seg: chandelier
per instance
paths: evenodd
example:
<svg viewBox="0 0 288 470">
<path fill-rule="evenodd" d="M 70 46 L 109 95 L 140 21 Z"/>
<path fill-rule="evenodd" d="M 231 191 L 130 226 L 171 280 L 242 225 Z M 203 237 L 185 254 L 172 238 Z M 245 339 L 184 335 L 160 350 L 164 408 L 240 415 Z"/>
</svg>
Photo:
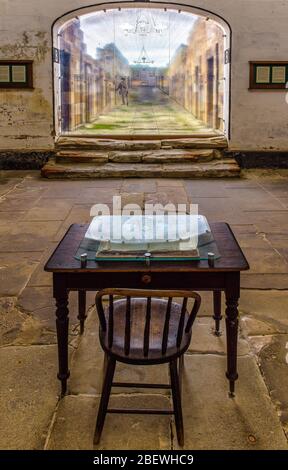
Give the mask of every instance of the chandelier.
<svg viewBox="0 0 288 470">
<path fill-rule="evenodd" d="M 126 35 L 131 34 L 136 34 L 140 36 L 146 36 L 150 34 L 157 34 L 161 35 L 167 28 L 167 26 L 156 22 L 151 11 L 140 11 L 137 16 L 135 25 L 131 25 L 127 24 L 123 25 L 123 28 Z"/>
<path fill-rule="evenodd" d="M 153 64 L 154 62 L 154 61 L 150 59 L 147 53 L 144 44 L 141 50 L 140 54 L 137 60 L 134 61 L 135 64 Z"/>
</svg>

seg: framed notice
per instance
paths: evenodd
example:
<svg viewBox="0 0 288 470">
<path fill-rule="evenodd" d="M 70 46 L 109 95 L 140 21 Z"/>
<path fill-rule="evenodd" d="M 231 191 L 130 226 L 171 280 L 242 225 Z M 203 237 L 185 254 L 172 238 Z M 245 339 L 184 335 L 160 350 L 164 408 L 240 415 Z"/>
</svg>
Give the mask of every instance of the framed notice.
<svg viewBox="0 0 288 470">
<path fill-rule="evenodd" d="M 14 60 L 8 61 L 4 60 L 0 60 L 0 88 L 22 88 L 33 89 L 33 77 L 32 64 L 33 64 L 31 60 L 18 60 L 20 61 Z"/>
<path fill-rule="evenodd" d="M 272 83 L 277 83 L 286 84 L 286 67 L 284 66 L 273 66 L 272 69 Z"/>
<path fill-rule="evenodd" d="M 250 62 L 250 84 L 249 89 L 252 90 L 262 89 L 263 90 L 287 90 L 286 84 L 288 83 L 288 62 L 276 62 L 274 61 L 270 62 L 259 61 L 255 62 Z"/>
</svg>

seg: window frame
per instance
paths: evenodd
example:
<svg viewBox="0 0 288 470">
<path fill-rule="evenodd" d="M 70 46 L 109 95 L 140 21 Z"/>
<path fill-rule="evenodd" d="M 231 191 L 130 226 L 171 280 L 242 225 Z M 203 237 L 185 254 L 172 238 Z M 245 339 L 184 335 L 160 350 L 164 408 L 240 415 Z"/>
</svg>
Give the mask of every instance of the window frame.
<svg viewBox="0 0 288 470">
<path fill-rule="evenodd" d="M 26 78 L 25 82 L 14 82 L 10 81 L 8 82 L 0 82 L 0 88 L 3 89 L 33 89 L 33 61 L 31 60 L 0 60 L 0 66 L 4 65 L 9 66 L 9 73 L 10 79 L 11 81 L 12 71 L 12 67 L 14 66 L 21 65 L 19 66 L 24 65 L 26 68 Z"/>
</svg>

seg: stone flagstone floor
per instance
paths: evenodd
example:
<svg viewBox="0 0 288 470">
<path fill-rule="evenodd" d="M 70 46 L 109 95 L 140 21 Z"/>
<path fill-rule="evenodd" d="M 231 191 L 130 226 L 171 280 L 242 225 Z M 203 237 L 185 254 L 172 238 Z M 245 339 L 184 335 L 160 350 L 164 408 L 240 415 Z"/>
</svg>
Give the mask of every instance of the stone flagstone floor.
<svg viewBox="0 0 288 470">
<path fill-rule="evenodd" d="M 56 378 L 57 362 L 54 308 L 51 287 L 51 275 L 43 271 L 44 263 L 71 223 L 89 221 L 90 206 L 96 202 L 111 204 L 112 195 L 122 194 L 124 202 L 191 202 L 199 204 L 199 212 L 205 214 L 211 221 L 229 221 L 251 265 L 251 271 L 243 274 L 240 306 L 239 371 L 236 399 L 229 399 L 227 393 L 224 320 L 222 326 L 223 334 L 219 339 L 212 335 L 211 295 L 203 295 L 203 306 L 196 324 L 190 349 L 185 357 L 183 403 L 186 449 L 287 449 L 288 423 L 288 348 L 288 177 L 287 172 L 247 172 L 241 180 L 126 180 L 48 181 L 40 178 L 38 172 L 0 172 L 0 365 L 1 371 L 0 398 L 0 449 L 91 449 L 102 376 L 102 354 L 99 348 L 93 294 L 88 297 L 89 313 L 84 335 L 80 339 L 77 318 L 77 299 L 73 292 L 70 299 L 70 354 L 71 374 L 68 395 L 59 401 L 59 384 Z M 178 449 L 173 419 L 168 417 L 108 415 L 99 449 Z M 117 406 L 166 406 L 171 402 L 168 392 L 144 392 L 116 389 L 111 400 Z M 133 380 L 165 380 L 167 370 L 162 366 L 146 369 L 123 365 L 117 370 L 118 378 Z"/>
</svg>

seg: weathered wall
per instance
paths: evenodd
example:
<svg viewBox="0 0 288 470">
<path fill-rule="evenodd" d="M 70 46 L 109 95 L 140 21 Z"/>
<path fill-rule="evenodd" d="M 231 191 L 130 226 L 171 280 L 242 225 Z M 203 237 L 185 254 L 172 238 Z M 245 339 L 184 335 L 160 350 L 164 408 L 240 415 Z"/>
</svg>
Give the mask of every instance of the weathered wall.
<svg viewBox="0 0 288 470">
<path fill-rule="evenodd" d="M 231 120 L 231 137 L 230 148 L 235 149 L 288 149 L 288 108 L 283 91 L 255 92 L 248 91 L 249 73 L 248 60 L 287 60 L 287 28 L 288 6 L 287 0 L 216 0 L 181 0 L 184 4 L 205 8 L 219 14 L 230 23 L 233 33 L 232 56 L 232 97 Z M 0 0 L 0 58 L 10 59 L 21 58 L 34 59 L 34 91 L 0 91 L 0 148 L 5 149 L 48 149 L 53 147 L 53 109 L 51 49 L 51 25 L 55 19 L 71 10 L 90 5 L 92 0 Z"/>
<path fill-rule="evenodd" d="M 224 44 L 223 31 L 215 21 L 207 21 L 203 18 L 199 18 L 195 24 L 189 38 L 187 46 L 180 47 L 171 61 L 169 69 L 169 75 L 170 81 L 169 94 L 180 104 L 195 116 L 211 128 L 216 129 L 225 130 L 224 117 L 224 85 L 226 81 L 223 58 L 224 56 Z M 208 60 L 212 60 L 212 64 L 211 71 L 208 67 Z"/>
<path fill-rule="evenodd" d="M 91 122 L 96 119 L 98 114 L 109 111 L 115 101 L 115 85 L 119 84 L 121 76 L 129 77 L 130 71 L 129 63 L 117 48 L 110 43 L 106 44 L 103 48 L 97 48 L 97 59 L 87 54 L 87 49 L 84 39 L 84 35 L 78 19 L 73 19 L 65 24 L 61 31 L 60 42 L 59 40 L 60 60 L 63 52 L 68 54 L 69 60 L 65 68 L 69 72 L 65 74 L 62 67 L 61 75 L 62 79 L 61 107 L 62 111 L 61 120 L 61 133 L 74 131 L 86 123 Z M 115 65 L 115 84 L 113 81 L 113 62 Z"/>
<path fill-rule="evenodd" d="M 53 128 L 51 69 L 50 53 L 51 49 L 50 33 L 47 27 L 47 21 L 39 17 L 36 21 L 28 18 L 23 21 L 22 17 L 1 16 L 0 23 L 0 59 L 32 59 L 34 63 L 33 79 L 34 83 L 34 90 L 0 89 L 0 149 L 21 148 L 37 149 L 49 147 L 54 143 L 51 135 Z"/>
</svg>

